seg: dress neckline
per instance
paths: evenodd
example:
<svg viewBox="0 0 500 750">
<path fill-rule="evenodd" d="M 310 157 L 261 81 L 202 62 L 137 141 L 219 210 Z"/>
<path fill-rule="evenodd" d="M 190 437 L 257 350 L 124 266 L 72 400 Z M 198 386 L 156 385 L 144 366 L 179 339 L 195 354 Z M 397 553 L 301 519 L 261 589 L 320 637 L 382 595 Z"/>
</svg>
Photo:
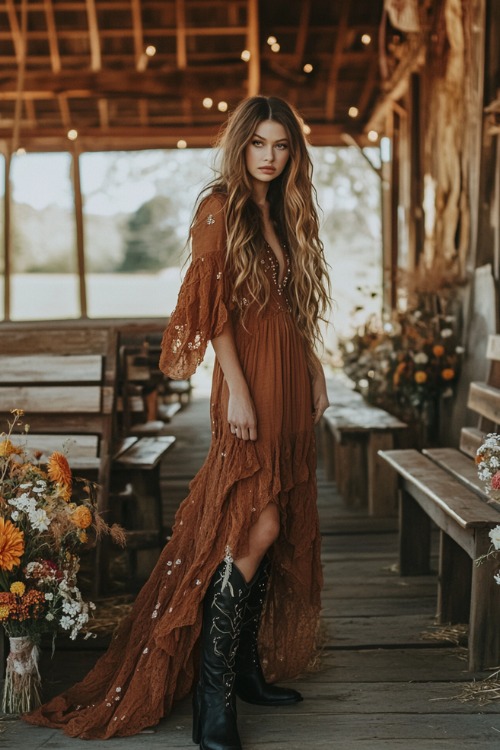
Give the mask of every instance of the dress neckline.
<svg viewBox="0 0 500 750">
<path fill-rule="evenodd" d="M 281 243 L 281 246 L 286 264 L 285 271 L 281 283 L 279 279 L 280 269 L 279 261 L 271 245 L 264 238 L 265 247 L 271 267 L 273 281 L 280 295 L 286 286 L 289 280 L 290 274 L 290 260 L 285 243 Z"/>
</svg>

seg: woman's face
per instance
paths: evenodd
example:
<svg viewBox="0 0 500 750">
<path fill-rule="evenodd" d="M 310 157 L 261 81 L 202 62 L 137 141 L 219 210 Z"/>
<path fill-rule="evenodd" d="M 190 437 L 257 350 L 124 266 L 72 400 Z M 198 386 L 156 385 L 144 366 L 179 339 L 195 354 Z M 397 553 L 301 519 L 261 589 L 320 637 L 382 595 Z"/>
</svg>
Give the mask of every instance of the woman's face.
<svg viewBox="0 0 500 750">
<path fill-rule="evenodd" d="M 290 146 L 286 131 L 283 125 L 272 120 L 264 120 L 258 124 L 254 133 L 245 150 L 246 167 L 253 180 L 262 183 L 269 183 L 282 173 L 288 161 L 290 154 Z"/>
</svg>

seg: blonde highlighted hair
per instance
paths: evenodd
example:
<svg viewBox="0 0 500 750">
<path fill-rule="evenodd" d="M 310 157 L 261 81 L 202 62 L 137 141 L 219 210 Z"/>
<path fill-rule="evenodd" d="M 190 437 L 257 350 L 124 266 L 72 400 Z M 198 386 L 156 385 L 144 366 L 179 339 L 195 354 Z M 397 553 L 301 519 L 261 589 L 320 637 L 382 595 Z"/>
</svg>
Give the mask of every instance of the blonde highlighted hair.
<svg viewBox="0 0 500 750">
<path fill-rule="evenodd" d="M 330 287 L 322 243 L 319 237 L 319 223 L 316 205 L 316 194 L 312 182 L 312 163 L 308 151 L 301 118 L 289 104 L 276 97 L 255 96 L 242 101 L 230 116 L 219 140 L 219 158 L 218 177 L 207 186 L 208 190 L 226 195 L 227 265 L 232 274 L 234 298 L 238 300 L 244 297 L 255 302 L 262 308 L 268 303 L 271 291 L 270 283 L 259 261 L 265 244 L 261 211 L 252 199 L 252 182 L 246 166 L 246 149 L 261 122 L 271 120 L 282 125 L 287 134 L 290 156 L 283 172 L 269 184 L 267 199 L 278 236 L 286 245 L 290 257 L 291 273 L 288 289 L 289 301 L 298 326 L 311 348 L 322 339 L 319 326 L 330 306 Z"/>
</svg>

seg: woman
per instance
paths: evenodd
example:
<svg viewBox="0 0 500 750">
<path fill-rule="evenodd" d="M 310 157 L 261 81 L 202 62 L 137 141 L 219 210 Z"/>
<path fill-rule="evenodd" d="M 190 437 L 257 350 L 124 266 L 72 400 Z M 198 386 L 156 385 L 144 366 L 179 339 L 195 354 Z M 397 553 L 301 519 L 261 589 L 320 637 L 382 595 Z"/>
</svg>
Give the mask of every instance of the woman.
<svg viewBox="0 0 500 750">
<path fill-rule="evenodd" d="M 235 695 L 251 703 L 281 705 L 301 701 L 299 692 L 269 683 L 301 673 L 315 656 L 322 579 L 316 501 L 314 428 L 328 404 L 324 375 L 314 351 L 319 319 L 328 305 L 328 284 L 311 184 L 311 165 L 299 117 L 279 98 L 253 97 L 239 104 L 229 121 L 222 139 L 220 175 L 197 210 L 191 230 L 192 260 L 162 344 L 161 369 L 172 378 L 184 378 L 194 373 L 211 339 L 216 356 L 211 403 L 212 443 L 207 460 L 190 485 L 190 493 L 177 512 L 172 537 L 109 649 L 83 681 L 27 717 L 33 723 L 61 727 L 69 735 L 90 738 L 130 735 L 156 723 L 193 688 L 193 739 L 205 750 L 238 750 L 241 746 L 237 728 Z"/>
</svg>

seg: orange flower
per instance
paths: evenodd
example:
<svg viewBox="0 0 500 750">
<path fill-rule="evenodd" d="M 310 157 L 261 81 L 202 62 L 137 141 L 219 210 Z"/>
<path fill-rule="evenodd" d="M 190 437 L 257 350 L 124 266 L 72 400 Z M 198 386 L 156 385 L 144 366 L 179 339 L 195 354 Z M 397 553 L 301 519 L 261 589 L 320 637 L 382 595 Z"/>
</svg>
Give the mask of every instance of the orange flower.
<svg viewBox="0 0 500 750">
<path fill-rule="evenodd" d="M 80 506 L 72 513 L 71 518 L 74 524 L 78 527 L 82 529 L 86 529 L 91 525 L 92 521 L 92 515 L 90 511 L 85 505 Z"/>
<path fill-rule="evenodd" d="M 24 534 L 10 521 L 0 517 L 0 569 L 10 571 L 20 563 L 20 559 L 24 552 Z"/>
<path fill-rule="evenodd" d="M 476 454 L 475 459 L 475 463 L 477 464 L 481 463 L 484 459 L 485 457 L 481 454 Z"/>
<path fill-rule="evenodd" d="M 455 376 L 455 372 L 453 368 L 446 368 L 441 371 L 441 376 L 444 380 L 448 381 L 453 379 Z"/>
<path fill-rule="evenodd" d="M 55 482 L 62 485 L 71 486 L 72 480 L 72 473 L 67 459 L 65 455 L 59 452 L 53 452 L 49 458 L 47 469 L 49 478 Z"/>
<path fill-rule="evenodd" d="M 414 376 L 415 382 L 418 384 L 422 384 L 426 382 L 427 380 L 427 373 L 423 371 L 417 371 Z"/>
<path fill-rule="evenodd" d="M 4 604 L 5 605 L 0 605 L 0 621 L 2 621 L 8 618 L 10 610 L 9 606 Z"/>
<path fill-rule="evenodd" d="M 16 447 L 9 439 L 5 439 L 0 442 L 0 458 L 9 456 L 13 454 L 18 454 L 18 455 L 22 453 L 22 449 L 20 447 Z"/>
<path fill-rule="evenodd" d="M 443 345 L 437 344 L 438 345 L 434 345 L 432 350 L 434 355 L 434 356 L 439 357 L 443 356 L 444 352 L 445 354 L 445 349 Z"/>
</svg>

